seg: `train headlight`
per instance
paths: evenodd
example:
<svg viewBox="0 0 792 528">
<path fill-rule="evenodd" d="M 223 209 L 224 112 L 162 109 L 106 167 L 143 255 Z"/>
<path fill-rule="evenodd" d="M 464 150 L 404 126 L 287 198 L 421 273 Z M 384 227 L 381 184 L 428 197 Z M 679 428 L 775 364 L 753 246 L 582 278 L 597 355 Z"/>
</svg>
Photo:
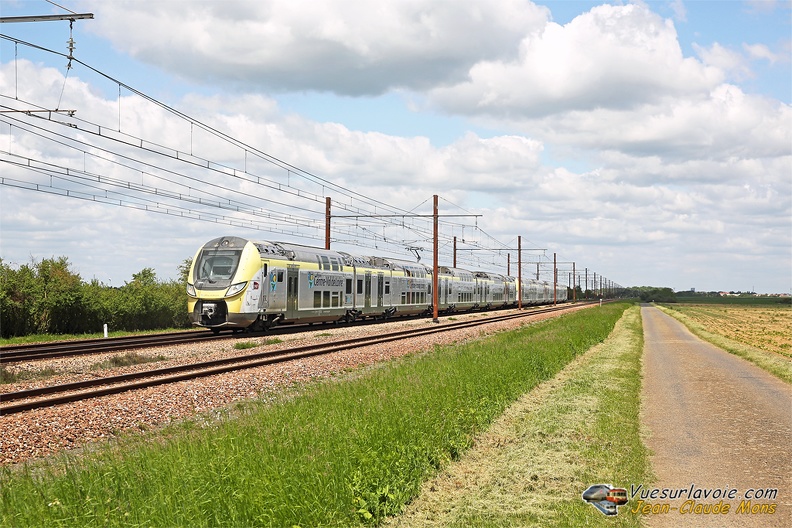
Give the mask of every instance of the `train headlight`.
<svg viewBox="0 0 792 528">
<path fill-rule="evenodd" d="M 186 287 L 186 291 L 188 295 L 193 297 L 197 297 L 196 291 L 194 285 L 188 283 Z"/>
<path fill-rule="evenodd" d="M 226 292 L 226 296 L 229 297 L 235 295 L 239 293 L 244 289 L 247 284 L 247 282 L 241 282 L 243 283 L 238 283 L 230 286 Z"/>
</svg>

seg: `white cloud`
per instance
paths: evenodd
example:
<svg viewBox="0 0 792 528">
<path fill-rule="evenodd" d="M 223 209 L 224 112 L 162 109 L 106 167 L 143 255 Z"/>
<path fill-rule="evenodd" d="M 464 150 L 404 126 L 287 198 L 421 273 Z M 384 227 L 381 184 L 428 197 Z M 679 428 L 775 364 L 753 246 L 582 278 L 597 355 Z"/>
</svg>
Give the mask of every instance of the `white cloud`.
<svg viewBox="0 0 792 528">
<path fill-rule="evenodd" d="M 756 59 L 762 59 L 766 60 L 771 64 L 775 64 L 778 59 L 779 59 L 776 53 L 772 52 L 768 46 L 763 44 L 744 44 L 743 47 L 750 57 Z"/>
<path fill-rule="evenodd" d="M 693 46 L 699 56 L 705 64 L 715 67 L 730 74 L 734 79 L 741 80 L 752 77 L 752 73 L 745 59 L 742 55 L 723 46 L 716 42 L 708 48 L 698 45 L 694 43 Z"/>
<path fill-rule="evenodd" d="M 782 7 L 789 9 L 792 4 L 789 0 L 744 0 L 744 3 L 750 8 L 749 11 L 760 12 L 766 12 L 768 13 L 773 12 Z"/>
<path fill-rule="evenodd" d="M 707 93 L 724 78 L 718 69 L 707 67 L 693 59 L 683 57 L 673 24 L 639 5 L 615 6 L 603 5 L 577 17 L 565 26 L 549 23 L 540 31 L 529 34 L 522 40 L 519 58 L 482 61 L 471 68 L 468 80 L 449 87 L 439 87 L 430 93 L 437 105 L 451 111 L 475 115 L 481 114 L 510 119 L 533 118 L 576 110 L 589 111 L 600 109 L 629 111 L 647 104 L 655 104 L 666 98 Z"/>
<path fill-rule="evenodd" d="M 684 0 L 673 0 L 670 4 L 670 8 L 674 14 L 675 20 L 682 22 L 687 22 L 687 10 L 684 4 Z"/>
<path fill-rule="evenodd" d="M 272 0 L 265 2 L 136 2 L 132 1 L 86 2 L 86 7 L 96 12 L 95 31 L 112 41 L 117 48 L 137 58 L 171 72 L 200 82 L 231 83 L 248 88 L 255 86 L 278 90 L 314 90 L 350 94 L 380 94 L 394 87 L 420 88 L 461 78 L 477 60 L 513 55 L 518 40 L 527 32 L 545 22 L 549 11 L 526 0 L 506 0 L 493 3 L 486 0 L 467 0 L 463 6 L 456 2 L 410 1 L 389 0 L 376 2 L 341 0 L 314 2 Z"/>
</svg>

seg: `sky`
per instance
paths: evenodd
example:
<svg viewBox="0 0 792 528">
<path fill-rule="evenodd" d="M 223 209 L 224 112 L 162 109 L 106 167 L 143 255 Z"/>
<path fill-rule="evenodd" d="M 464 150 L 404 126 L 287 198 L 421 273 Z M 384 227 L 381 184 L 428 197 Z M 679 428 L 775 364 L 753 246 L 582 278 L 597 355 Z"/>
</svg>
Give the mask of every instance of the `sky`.
<svg viewBox="0 0 792 528">
<path fill-rule="evenodd" d="M 0 112 L 0 259 L 12 267 L 64 255 L 82 278 L 119 287 L 147 267 L 164 280 L 178 277 L 178 266 L 209 239 L 224 235 L 324 246 L 325 197 L 332 198 L 331 247 L 353 253 L 432 261 L 432 196 L 439 198 L 441 265 L 451 265 L 453 236 L 458 240 L 458 267 L 516 274 L 518 236 L 522 247 L 523 273 L 551 280 L 554 253 L 561 283 L 568 284 L 573 264 L 578 275 L 603 277 L 621 286 L 660 286 L 676 290 L 792 292 L 792 1 L 615 1 L 439 0 L 91 1 L 0 0 L 0 17 L 93 12 L 92 20 L 58 21 L 0 24 L 0 110 L 74 110 L 74 114 Z M 70 35 L 76 43 L 72 62 L 66 57 Z"/>
</svg>

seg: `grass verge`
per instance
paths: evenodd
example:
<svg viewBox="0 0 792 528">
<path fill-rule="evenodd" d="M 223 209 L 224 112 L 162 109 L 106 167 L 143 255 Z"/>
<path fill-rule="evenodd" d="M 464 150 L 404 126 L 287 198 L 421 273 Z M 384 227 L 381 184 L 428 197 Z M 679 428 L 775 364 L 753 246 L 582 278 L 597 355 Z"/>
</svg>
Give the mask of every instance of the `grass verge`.
<svg viewBox="0 0 792 528">
<path fill-rule="evenodd" d="M 787 383 L 792 384 L 792 363 L 789 358 L 739 342 L 709 331 L 701 325 L 677 309 L 662 305 L 655 305 L 665 313 L 673 317 L 682 323 L 696 336 L 726 351 L 753 363 L 760 368 L 772 374 Z"/>
<path fill-rule="evenodd" d="M 13 468 L 0 468 L 0 526 L 331 526 L 376 525 L 389 515 L 397 514 L 418 493 L 421 483 L 450 461 L 459 459 L 475 437 L 515 400 L 541 382 L 551 378 L 570 361 L 607 337 L 627 305 L 613 304 L 582 311 L 455 347 L 438 347 L 434 351 L 386 363 L 344 378 L 314 384 L 276 402 L 239 405 L 234 417 L 202 427 L 188 421 L 147 436 L 147 442 L 131 436 L 114 447 Z"/>
<path fill-rule="evenodd" d="M 421 494 L 403 516 L 389 520 L 388 525 L 402 528 L 427 527 L 445 527 L 618 526 L 640 526 L 640 518 L 629 511 L 630 504 L 620 507 L 617 517 L 607 518 L 580 497 L 589 485 L 605 483 L 629 489 L 630 484 L 649 483 L 652 478 L 647 451 L 641 439 L 640 420 L 641 360 L 643 337 L 639 307 L 631 307 L 617 324 L 609 339 L 576 359 L 557 376 L 524 395 L 504 412 L 487 432 L 477 438 L 475 447 L 435 478 L 424 484 Z"/>
</svg>

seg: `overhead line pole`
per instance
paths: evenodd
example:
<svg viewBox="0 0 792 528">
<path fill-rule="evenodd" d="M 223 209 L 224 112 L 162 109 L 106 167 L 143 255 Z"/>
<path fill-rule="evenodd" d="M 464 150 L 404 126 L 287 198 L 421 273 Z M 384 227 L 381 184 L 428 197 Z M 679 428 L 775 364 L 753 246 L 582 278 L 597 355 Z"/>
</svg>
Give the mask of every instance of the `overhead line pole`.
<svg viewBox="0 0 792 528">
<path fill-rule="evenodd" d="M 521 278 L 522 274 L 521 272 L 522 268 L 521 251 L 522 251 L 521 244 L 521 236 L 518 235 L 518 294 L 517 292 L 518 298 L 518 309 L 522 309 L 522 290 L 523 286 Z"/>
<path fill-rule="evenodd" d="M 575 262 L 573 262 L 572 282 L 573 296 L 573 302 L 577 301 L 576 297 L 576 293 L 577 287 L 575 283 L 577 278 L 576 276 L 575 267 Z"/>
<path fill-rule="evenodd" d="M 330 249 L 330 242 L 331 220 L 331 198 L 326 196 L 325 226 L 325 249 L 328 250 Z"/>
<path fill-rule="evenodd" d="M 585 271 L 585 290 L 584 288 L 585 299 L 588 300 L 588 270 L 586 266 Z"/>
<path fill-rule="evenodd" d="M 554 277 L 553 284 L 553 296 L 554 302 L 553 300 L 554 307 L 557 303 L 557 268 L 556 255 L 557 255 L 554 251 L 553 264 L 554 272 L 553 279 Z"/>
<path fill-rule="evenodd" d="M 439 297 L 438 286 L 439 282 L 438 277 L 438 195 L 434 195 L 433 198 L 433 276 L 432 280 L 433 288 L 433 322 L 439 322 Z"/>
</svg>

